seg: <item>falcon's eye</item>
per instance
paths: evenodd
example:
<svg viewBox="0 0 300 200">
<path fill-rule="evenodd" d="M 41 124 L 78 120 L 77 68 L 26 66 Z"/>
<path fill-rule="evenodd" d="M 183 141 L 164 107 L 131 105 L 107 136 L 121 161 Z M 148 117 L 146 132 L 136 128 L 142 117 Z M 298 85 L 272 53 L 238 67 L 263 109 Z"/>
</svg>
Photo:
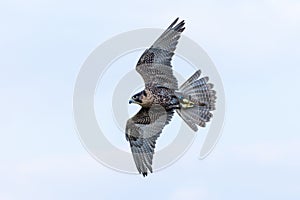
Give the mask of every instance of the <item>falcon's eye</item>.
<svg viewBox="0 0 300 200">
<path fill-rule="evenodd" d="M 136 95 L 131 98 L 134 99 L 134 100 L 138 98 L 137 97 Z"/>
<path fill-rule="evenodd" d="M 147 97 L 147 94 L 145 90 L 143 91 L 143 95 Z"/>
</svg>

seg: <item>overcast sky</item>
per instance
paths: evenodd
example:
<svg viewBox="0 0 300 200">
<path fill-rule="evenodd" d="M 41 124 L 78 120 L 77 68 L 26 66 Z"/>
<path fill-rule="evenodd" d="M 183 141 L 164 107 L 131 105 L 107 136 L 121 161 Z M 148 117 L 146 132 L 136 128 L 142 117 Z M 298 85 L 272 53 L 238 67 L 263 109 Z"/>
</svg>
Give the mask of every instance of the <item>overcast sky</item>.
<svg viewBox="0 0 300 200">
<path fill-rule="evenodd" d="M 186 199 L 192 200 L 241 199 L 245 200 L 284 199 L 295 200 L 300 198 L 300 130 L 299 126 L 300 96 L 299 64 L 300 60 L 300 2 L 296 0 L 237 1 L 233 0 L 220 2 L 216 0 L 208 1 L 120 1 L 36 1 L 5 0 L 0 2 L 0 94 L 0 132 L 2 136 L 0 143 L 0 200 L 65 199 L 79 200 L 84 199 L 159 199 L 177 200 Z M 72 107 L 72 99 L 75 81 L 83 62 L 96 47 L 113 36 L 123 32 L 141 28 L 166 28 L 177 16 L 186 20 L 186 29 L 183 33 L 198 43 L 208 54 L 214 62 L 223 80 L 226 98 L 226 118 L 221 138 L 213 152 L 205 160 L 198 160 L 199 151 L 205 137 L 204 132 L 199 132 L 194 143 L 184 156 L 168 168 L 149 175 L 146 179 L 138 175 L 133 175 L 117 172 L 102 165 L 92 158 L 82 145 L 76 133 Z"/>
</svg>

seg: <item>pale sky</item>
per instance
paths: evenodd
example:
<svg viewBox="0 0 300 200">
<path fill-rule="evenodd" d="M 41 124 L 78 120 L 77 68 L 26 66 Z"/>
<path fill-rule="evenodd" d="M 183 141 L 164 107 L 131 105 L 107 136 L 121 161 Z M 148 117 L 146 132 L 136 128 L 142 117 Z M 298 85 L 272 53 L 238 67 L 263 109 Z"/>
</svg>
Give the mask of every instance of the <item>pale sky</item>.
<svg viewBox="0 0 300 200">
<path fill-rule="evenodd" d="M 295 200 L 300 198 L 300 132 L 299 123 L 300 97 L 299 93 L 300 33 L 300 2 L 296 0 L 231 1 L 152 1 L 143 3 L 139 1 L 39 1 L 35 0 L 23 1 L 14 0 L 8 1 L 0 1 L 0 56 L 0 90 L 2 95 L 0 99 L 1 121 L 0 132 L 2 136 L 0 143 L 0 200 L 70 199 L 74 200 L 89 199 L 160 199 L 177 200 L 186 199 L 225 200 L 240 199 L 247 200 L 284 199 Z M 212 153 L 204 160 L 198 160 L 199 151 L 206 133 L 199 132 L 193 145 L 184 156 L 168 168 L 150 175 L 145 179 L 140 176 L 120 173 L 103 166 L 91 157 L 81 144 L 76 132 L 73 118 L 72 103 L 73 90 L 77 75 L 83 62 L 96 47 L 113 36 L 123 32 L 141 28 L 165 28 L 177 17 L 186 20 L 186 29 L 183 33 L 198 43 L 208 54 L 214 62 L 223 80 L 226 98 L 226 118 L 221 138 Z"/>
</svg>

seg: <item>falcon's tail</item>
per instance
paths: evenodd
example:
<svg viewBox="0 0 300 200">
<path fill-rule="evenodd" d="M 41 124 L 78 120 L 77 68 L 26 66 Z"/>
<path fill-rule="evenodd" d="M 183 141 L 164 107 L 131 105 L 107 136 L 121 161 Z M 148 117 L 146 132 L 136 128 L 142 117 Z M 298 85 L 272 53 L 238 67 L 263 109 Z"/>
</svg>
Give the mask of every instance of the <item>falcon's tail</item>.
<svg viewBox="0 0 300 200">
<path fill-rule="evenodd" d="M 201 127 L 205 127 L 205 123 L 210 121 L 212 115 L 211 111 L 215 109 L 216 96 L 216 92 L 212 89 L 214 84 L 208 83 L 208 77 L 204 77 L 199 79 L 201 72 L 202 71 L 198 70 L 184 83 L 180 86 L 179 91 L 176 91 L 175 94 L 180 101 L 180 109 L 177 109 L 177 112 L 186 123 L 191 128 L 195 131 L 199 130 L 198 129 L 197 124 Z"/>
</svg>

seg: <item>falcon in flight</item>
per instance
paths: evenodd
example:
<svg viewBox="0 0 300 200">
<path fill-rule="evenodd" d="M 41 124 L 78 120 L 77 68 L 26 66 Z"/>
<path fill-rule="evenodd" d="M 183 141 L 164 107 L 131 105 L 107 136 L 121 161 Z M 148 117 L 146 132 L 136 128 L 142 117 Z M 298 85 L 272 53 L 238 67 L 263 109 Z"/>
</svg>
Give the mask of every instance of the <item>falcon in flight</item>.
<svg viewBox="0 0 300 200">
<path fill-rule="evenodd" d="M 198 126 L 203 127 L 212 117 L 211 111 L 215 110 L 216 92 L 212 89 L 214 84 L 208 83 L 208 77 L 204 77 L 200 78 L 201 71 L 197 70 L 190 78 L 179 87 L 177 80 L 173 73 L 171 62 L 177 44 L 181 34 L 184 30 L 185 21 L 178 22 L 178 17 L 162 34 L 149 49 L 146 49 L 138 61 L 136 66 L 136 70 L 143 78 L 145 85 L 145 89 L 135 95 L 129 100 L 129 104 L 134 103 L 142 106 L 138 113 L 127 121 L 125 132 L 126 138 L 130 145 L 133 158 L 137 168 L 138 172 L 146 177 L 149 171 L 152 173 L 152 163 L 156 141 L 162 132 L 163 128 L 170 122 L 175 111 L 193 131 L 197 132 Z"/>
</svg>

